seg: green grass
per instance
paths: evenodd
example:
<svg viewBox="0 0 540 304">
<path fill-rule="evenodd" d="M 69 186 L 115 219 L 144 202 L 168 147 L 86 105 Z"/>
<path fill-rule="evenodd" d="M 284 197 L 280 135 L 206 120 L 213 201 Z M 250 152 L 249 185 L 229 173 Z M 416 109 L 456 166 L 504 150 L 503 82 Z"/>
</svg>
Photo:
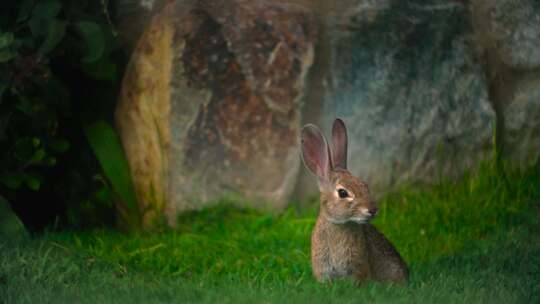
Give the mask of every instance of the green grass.
<svg viewBox="0 0 540 304">
<path fill-rule="evenodd" d="M 219 207 L 183 216 L 176 231 L 163 230 L 160 234 L 127 235 L 109 230 L 50 233 L 35 239 L 15 244 L 0 243 L 0 298 L 6 302 L 41 303 L 45 302 L 64 303 L 160 303 L 183 302 L 226 303 L 281 303 L 285 302 L 326 303 L 540 303 L 540 164 L 523 171 L 510 167 L 503 171 L 487 164 L 456 182 L 442 181 L 436 187 L 417 189 L 409 187 L 387 196 L 381 203 L 380 217 L 373 223 L 389 237 L 410 265 L 412 278 L 407 286 L 397 286 L 372 283 L 359 288 L 347 281 L 321 285 L 312 278 L 309 259 L 309 238 L 316 214 L 316 209 L 297 214 L 291 209 L 279 216 L 261 214 L 253 211 Z"/>
</svg>

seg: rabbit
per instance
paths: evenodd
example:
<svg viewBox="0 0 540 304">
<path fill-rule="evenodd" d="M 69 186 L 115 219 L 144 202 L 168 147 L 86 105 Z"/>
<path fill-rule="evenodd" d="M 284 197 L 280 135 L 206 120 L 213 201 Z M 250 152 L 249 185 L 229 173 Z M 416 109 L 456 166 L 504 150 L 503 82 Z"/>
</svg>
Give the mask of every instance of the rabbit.
<svg viewBox="0 0 540 304">
<path fill-rule="evenodd" d="M 369 222 L 378 212 L 375 202 L 370 198 L 370 193 L 367 184 L 347 171 L 347 132 L 344 122 L 339 118 L 334 121 L 332 131 L 332 147 L 330 148 L 320 130 L 314 125 L 308 124 L 303 127 L 301 133 L 301 154 L 304 165 L 313 174 L 317 177 L 320 194 L 320 211 L 311 238 L 311 260 L 313 273 L 316 279 L 321 282 L 344 278 L 352 279 L 359 283 L 370 281 L 398 283 L 404 283 L 408 281 L 409 272 L 406 264 L 398 252 L 387 238 L 373 226 Z"/>
</svg>

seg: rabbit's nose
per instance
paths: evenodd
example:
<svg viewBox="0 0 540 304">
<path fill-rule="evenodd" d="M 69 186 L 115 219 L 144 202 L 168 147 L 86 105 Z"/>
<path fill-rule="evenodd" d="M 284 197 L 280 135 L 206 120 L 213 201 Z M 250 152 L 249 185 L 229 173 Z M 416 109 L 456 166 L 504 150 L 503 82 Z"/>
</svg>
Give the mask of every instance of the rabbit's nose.
<svg viewBox="0 0 540 304">
<path fill-rule="evenodd" d="M 371 216 L 373 216 L 377 215 L 377 214 L 379 211 L 380 210 L 376 207 L 369 209 L 369 212 Z"/>
</svg>

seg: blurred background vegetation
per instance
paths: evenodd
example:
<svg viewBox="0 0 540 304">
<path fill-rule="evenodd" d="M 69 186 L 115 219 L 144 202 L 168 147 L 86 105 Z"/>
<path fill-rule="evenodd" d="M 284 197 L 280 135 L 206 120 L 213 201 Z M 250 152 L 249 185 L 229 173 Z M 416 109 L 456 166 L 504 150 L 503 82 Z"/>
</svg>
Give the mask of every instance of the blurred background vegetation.
<svg viewBox="0 0 540 304">
<path fill-rule="evenodd" d="M 107 139 L 121 77 L 126 61 L 126 56 L 120 48 L 114 26 L 111 21 L 111 8 L 108 0 L 98 1 L 23 0 L 3 2 L 0 17 L 0 195 L 4 197 L 30 230 L 37 231 L 50 224 L 83 227 L 114 223 L 113 191 L 107 178 L 103 174 L 94 152 L 99 152 L 100 141 L 112 141 L 114 137 Z M 115 157 L 114 141 L 109 155 L 104 157 Z M 92 149 L 89 142 L 93 142 L 97 150 Z M 93 137 L 88 142 L 86 135 Z"/>
</svg>

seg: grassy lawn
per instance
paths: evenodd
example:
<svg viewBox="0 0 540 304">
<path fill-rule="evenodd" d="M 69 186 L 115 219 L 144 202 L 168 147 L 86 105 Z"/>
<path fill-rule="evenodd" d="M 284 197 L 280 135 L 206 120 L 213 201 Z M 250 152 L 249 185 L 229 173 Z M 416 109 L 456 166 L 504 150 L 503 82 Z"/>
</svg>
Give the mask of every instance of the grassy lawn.
<svg viewBox="0 0 540 304">
<path fill-rule="evenodd" d="M 464 177 L 457 182 L 443 181 L 435 187 L 418 189 L 408 187 L 386 197 L 381 203 L 381 214 L 374 222 L 393 242 L 411 267 L 411 281 L 405 286 L 369 284 L 359 288 L 346 281 L 329 284 L 319 284 L 312 278 L 309 259 L 309 238 L 316 214 L 315 210 L 298 213 L 291 209 L 278 217 L 250 211 L 220 207 L 185 215 L 179 221 L 180 225 L 176 231 L 167 230 L 151 235 L 127 235 L 109 230 L 52 233 L 17 243 L 0 242 L 0 299 L 6 303 L 160 303 L 183 302 L 224 303 L 373 303 L 540 303 L 540 164 L 525 171 L 507 167 L 503 174 L 492 166 L 483 164 L 476 173 Z"/>
</svg>

